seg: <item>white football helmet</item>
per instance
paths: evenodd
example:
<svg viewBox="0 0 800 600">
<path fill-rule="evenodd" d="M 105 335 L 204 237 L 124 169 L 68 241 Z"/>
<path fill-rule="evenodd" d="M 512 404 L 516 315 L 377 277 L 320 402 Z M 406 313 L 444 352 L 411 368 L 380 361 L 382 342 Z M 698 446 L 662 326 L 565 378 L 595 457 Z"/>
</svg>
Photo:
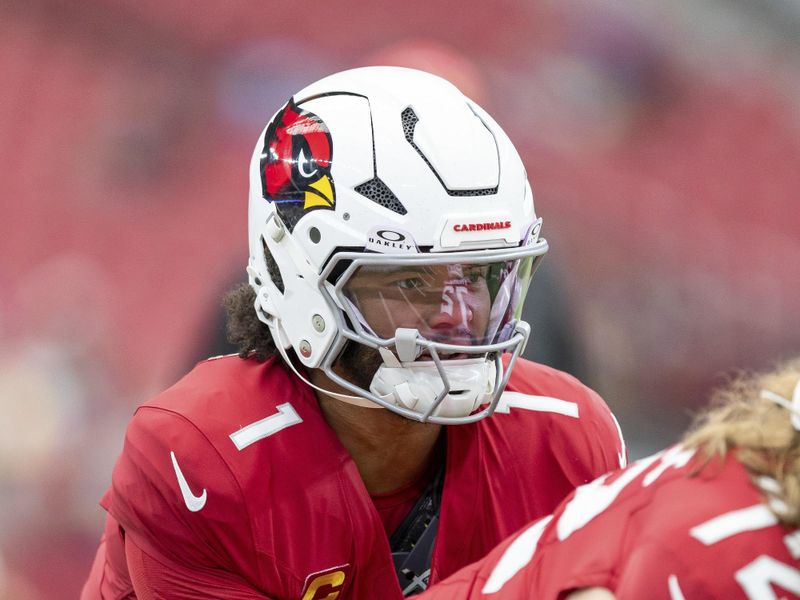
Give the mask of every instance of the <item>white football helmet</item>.
<svg viewBox="0 0 800 600">
<path fill-rule="evenodd" d="M 291 347 L 305 367 L 322 369 L 331 380 L 358 395 L 347 400 L 359 404 L 383 407 L 415 420 L 449 424 L 477 421 L 494 411 L 515 362 L 527 342 L 530 327 L 519 318 L 530 278 L 548 246 L 539 236 L 541 221 L 535 215 L 532 194 L 521 159 L 505 133 L 487 113 L 444 79 L 419 71 L 394 67 L 366 67 L 331 75 L 303 89 L 275 114 L 259 138 L 250 166 L 248 281 L 256 293 L 255 309 L 282 351 Z M 356 348 L 371 364 L 346 364 L 339 358 Z M 270 273 L 266 253 L 270 254 L 281 273 Z M 501 359 L 502 352 L 512 353 L 505 371 Z"/>
</svg>

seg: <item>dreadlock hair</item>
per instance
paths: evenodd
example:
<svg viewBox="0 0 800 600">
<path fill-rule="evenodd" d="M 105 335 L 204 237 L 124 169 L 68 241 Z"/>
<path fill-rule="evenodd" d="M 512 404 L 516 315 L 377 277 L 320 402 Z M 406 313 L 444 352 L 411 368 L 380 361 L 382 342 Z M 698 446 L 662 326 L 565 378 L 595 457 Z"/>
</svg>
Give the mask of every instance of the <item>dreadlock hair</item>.
<svg viewBox="0 0 800 600">
<path fill-rule="evenodd" d="M 254 291 L 248 283 L 243 283 L 227 292 L 224 297 L 222 303 L 227 315 L 226 326 L 227 338 L 229 342 L 237 347 L 239 358 L 254 358 L 259 361 L 264 361 L 275 355 L 280 355 L 267 325 L 258 319 L 254 306 L 256 296 Z"/>
<path fill-rule="evenodd" d="M 683 440 L 684 447 L 698 449 L 706 460 L 705 464 L 734 450 L 739 461 L 750 473 L 756 486 L 764 492 L 770 508 L 781 522 L 791 526 L 800 525 L 800 432 L 792 426 L 791 415 L 786 408 L 762 396 L 761 391 L 766 390 L 790 400 L 800 377 L 800 359 L 795 359 L 781 365 L 772 371 L 760 374 L 740 375 L 728 385 L 714 392 L 709 408 L 699 415 Z"/>
</svg>

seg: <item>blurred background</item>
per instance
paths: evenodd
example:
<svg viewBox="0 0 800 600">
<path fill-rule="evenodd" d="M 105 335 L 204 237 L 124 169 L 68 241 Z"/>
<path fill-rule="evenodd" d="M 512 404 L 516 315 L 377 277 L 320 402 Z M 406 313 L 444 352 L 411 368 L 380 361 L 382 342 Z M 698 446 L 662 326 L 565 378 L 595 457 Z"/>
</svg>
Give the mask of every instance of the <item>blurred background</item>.
<svg viewBox="0 0 800 600">
<path fill-rule="evenodd" d="M 386 0 L 309 3 L 244 0 L 205 4 L 186 0 L 3 0 L 0 4 L 0 180 L 4 218 L 0 230 L 0 599 L 75 598 L 89 569 L 104 520 L 97 502 L 108 485 L 126 424 L 136 405 L 177 380 L 197 359 L 229 351 L 221 338 L 220 295 L 245 276 L 247 164 L 256 136 L 270 116 L 295 90 L 329 72 L 372 63 L 424 68 L 449 78 L 488 109 L 509 134 L 525 160 L 551 251 L 534 281 L 527 310 L 535 333 L 528 356 L 575 373 L 602 394 L 620 419 L 633 459 L 675 441 L 710 389 L 736 369 L 762 368 L 800 351 L 800 7 L 790 0 L 622 0 L 515 0 L 409 3 Z"/>
</svg>

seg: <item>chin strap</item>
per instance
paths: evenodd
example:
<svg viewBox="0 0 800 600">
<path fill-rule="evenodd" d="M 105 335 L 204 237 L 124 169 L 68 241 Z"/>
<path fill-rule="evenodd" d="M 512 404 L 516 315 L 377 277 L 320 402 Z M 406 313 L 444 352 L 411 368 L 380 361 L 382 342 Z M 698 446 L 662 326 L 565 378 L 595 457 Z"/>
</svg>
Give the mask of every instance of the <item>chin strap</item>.
<svg viewBox="0 0 800 600">
<path fill-rule="evenodd" d="M 793 427 L 800 432 L 800 381 L 799 379 L 793 391 L 792 400 L 789 400 L 778 394 L 766 389 L 762 389 L 759 396 L 763 399 L 769 400 L 787 409 L 791 414 L 791 420 Z"/>
<path fill-rule="evenodd" d="M 319 387 L 312 383 L 298 371 L 282 345 L 278 343 L 276 346 L 285 362 L 295 374 L 302 381 L 312 388 L 327 395 L 350 404 L 367 408 L 382 409 L 383 407 L 374 402 L 365 398 L 333 392 Z"/>
</svg>

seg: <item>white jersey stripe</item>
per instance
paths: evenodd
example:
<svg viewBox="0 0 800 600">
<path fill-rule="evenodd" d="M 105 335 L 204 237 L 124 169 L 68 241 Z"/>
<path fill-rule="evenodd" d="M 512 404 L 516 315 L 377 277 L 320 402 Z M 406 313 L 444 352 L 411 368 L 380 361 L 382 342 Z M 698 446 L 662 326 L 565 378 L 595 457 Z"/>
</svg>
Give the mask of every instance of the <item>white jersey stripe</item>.
<svg viewBox="0 0 800 600">
<path fill-rule="evenodd" d="M 668 586 L 671 600 L 685 600 L 684 596 L 681 589 L 676 575 L 673 574 L 668 577 Z"/>
<path fill-rule="evenodd" d="M 800 529 L 788 534 L 784 538 L 784 542 L 792 557 L 796 559 L 800 559 Z"/>
<path fill-rule="evenodd" d="M 495 412 L 500 413 L 509 413 L 511 408 L 518 408 L 531 411 L 555 413 L 575 418 L 579 418 L 579 406 L 575 403 L 552 397 L 545 396 L 531 395 L 518 392 L 507 391 L 502 394 Z"/>
<path fill-rule="evenodd" d="M 618 421 L 613 413 L 611 413 L 611 416 L 616 428 L 620 442 L 621 448 L 620 452 L 618 453 L 619 467 L 624 469 L 627 465 L 627 452 L 626 445 L 622 431 Z"/>
<path fill-rule="evenodd" d="M 552 514 L 537 521 L 515 539 L 506 550 L 492 571 L 482 590 L 482 594 L 491 594 L 498 591 L 515 575 L 530 562 L 534 554 L 539 540 L 545 528 L 552 518 Z"/>
<path fill-rule="evenodd" d="M 745 532 L 766 528 L 777 524 L 778 520 L 765 504 L 758 504 L 750 507 L 726 513 L 695 527 L 690 530 L 690 535 L 706 545 L 711 545 L 734 535 Z"/>
</svg>

